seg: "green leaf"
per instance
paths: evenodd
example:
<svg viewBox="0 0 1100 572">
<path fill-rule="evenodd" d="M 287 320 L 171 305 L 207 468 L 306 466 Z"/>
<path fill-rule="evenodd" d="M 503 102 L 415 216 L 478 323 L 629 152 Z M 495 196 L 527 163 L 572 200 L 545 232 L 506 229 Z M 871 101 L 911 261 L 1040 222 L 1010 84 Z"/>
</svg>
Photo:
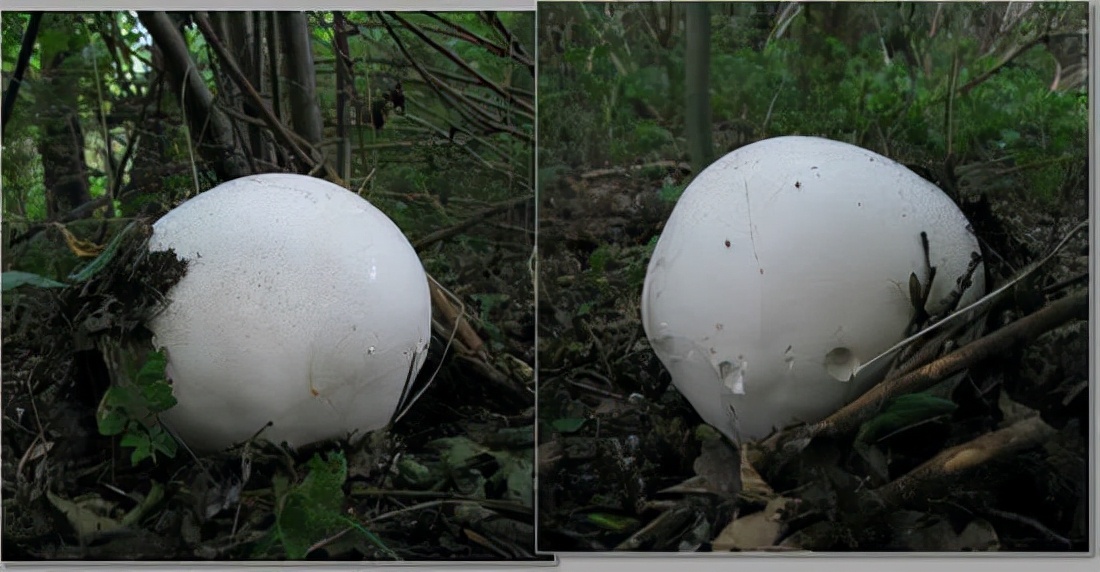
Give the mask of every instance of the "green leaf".
<svg viewBox="0 0 1100 572">
<path fill-rule="evenodd" d="M 435 440 L 428 443 L 426 447 L 439 451 L 441 460 L 449 467 L 456 468 L 464 466 L 468 460 L 481 454 L 488 452 L 487 448 L 466 437 L 450 437 Z"/>
<path fill-rule="evenodd" d="M 147 458 L 155 458 L 152 448 L 152 444 L 149 436 L 146 432 L 139 430 L 133 430 L 127 432 L 120 441 L 120 445 L 124 447 L 133 447 L 134 449 L 131 455 L 131 464 L 135 466 Z"/>
<path fill-rule="evenodd" d="M 156 382 L 141 386 L 141 392 L 149 408 L 153 412 L 160 412 L 165 411 L 176 405 L 177 401 L 173 394 L 172 386 L 162 381 Z"/>
<path fill-rule="evenodd" d="M 287 491 L 276 519 L 278 534 L 288 559 L 303 559 L 314 543 L 332 534 L 345 520 L 341 510 L 344 500 L 342 487 L 347 475 L 347 461 L 342 453 L 330 453 L 325 460 L 316 454 L 308 463 L 309 473 L 300 483 Z"/>
<path fill-rule="evenodd" d="M 563 433 L 574 433 L 584 426 L 587 420 L 586 418 L 560 418 L 552 421 L 551 426 L 554 430 Z"/>
<path fill-rule="evenodd" d="M 166 355 L 161 351 L 156 351 L 149 354 L 144 364 L 134 377 L 134 381 L 139 385 L 147 384 L 151 384 L 165 380 Z"/>
<path fill-rule="evenodd" d="M 132 222 L 116 234 L 104 249 L 102 253 L 80 270 L 69 276 L 69 279 L 78 282 L 84 282 L 91 278 L 108 265 L 109 262 L 116 256 L 125 240 L 132 236 L 137 236 L 142 227 L 136 222 Z"/>
<path fill-rule="evenodd" d="M 170 458 L 174 458 L 178 450 L 178 444 L 173 436 L 166 431 L 160 424 L 153 426 L 149 431 L 150 440 L 154 452 L 158 451 Z"/>
<path fill-rule="evenodd" d="M 926 393 L 916 393 L 900 396 L 892 400 L 882 412 L 872 419 L 863 424 L 857 436 L 858 440 L 865 442 L 872 442 L 898 431 L 930 419 L 953 412 L 958 407 L 954 402 Z"/>
<path fill-rule="evenodd" d="M 98 429 L 101 435 L 108 436 L 118 435 L 125 429 L 128 422 L 128 418 L 117 410 L 108 409 L 104 409 L 97 413 L 97 423 Z"/>
<path fill-rule="evenodd" d="M 498 481 L 502 476 L 506 484 L 505 499 L 519 501 L 524 507 L 533 507 L 534 500 L 533 463 L 531 458 L 533 454 L 529 451 L 521 452 L 507 452 L 493 453 L 494 457 L 500 465 L 499 472 L 494 476 L 493 481 Z"/>
<path fill-rule="evenodd" d="M 19 271 L 5 271 L 0 276 L 0 280 L 2 280 L 2 291 L 6 292 L 22 286 L 27 285 L 43 288 L 64 288 L 66 284 L 51 279 L 34 273 Z"/>
<path fill-rule="evenodd" d="M 136 395 L 131 388 L 119 386 L 112 386 L 106 391 L 97 411 L 97 424 L 101 434 L 108 436 L 119 434 L 124 430 L 131 419 L 131 414 L 136 404 Z"/>
<path fill-rule="evenodd" d="M 586 520 L 590 523 L 598 527 L 615 532 L 624 532 L 636 528 L 640 522 L 637 519 L 625 516 L 611 514 L 607 513 L 595 512 L 586 515 Z"/>
</svg>

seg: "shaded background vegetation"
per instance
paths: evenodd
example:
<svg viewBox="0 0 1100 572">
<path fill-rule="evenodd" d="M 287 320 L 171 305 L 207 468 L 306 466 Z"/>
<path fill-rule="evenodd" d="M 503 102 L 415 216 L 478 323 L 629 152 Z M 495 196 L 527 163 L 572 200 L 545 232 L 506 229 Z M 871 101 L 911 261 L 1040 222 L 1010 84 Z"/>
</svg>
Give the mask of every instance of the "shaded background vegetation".
<svg viewBox="0 0 1100 572">
<path fill-rule="evenodd" d="M 423 559 L 532 558 L 533 293 L 528 262 L 533 244 L 534 13 L 195 12 L 3 13 L 3 259 L 4 279 L 3 422 L 4 552 L 8 559 L 382 558 Z M 336 443 L 294 453 L 266 447 L 194 459 L 156 433 L 104 437 L 96 423 L 110 379 L 98 349 L 141 329 L 126 320 L 145 308 L 119 291 L 133 270 L 109 244 L 127 226 L 150 223 L 177 204 L 228 179 L 262 171 L 308 173 L 340 184 L 377 205 L 405 231 L 440 288 L 433 297 L 435 338 L 420 384 L 445 365 L 418 404 L 398 425 L 355 449 Z M 83 318 L 91 313 L 115 325 L 89 343 Z M 89 267 L 112 256 L 111 265 L 94 279 L 86 279 Z M 459 311 L 467 314 L 443 357 Z"/>
<path fill-rule="evenodd" d="M 675 390 L 647 343 L 640 321 L 639 302 L 646 266 L 664 220 L 694 173 L 691 138 L 686 129 L 693 78 L 688 75 L 688 7 L 675 4 L 539 3 L 539 36 L 539 458 L 540 549 L 561 550 L 1086 550 L 1088 545 L 1088 327 L 1077 319 L 1014 351 L 976 365 L 945 402 L 927 400 L 916 415 L 865 444 L 849 436 L 816 446 L 796 462 L 779 463 L 767 448 L 744 447 L 763 479 L 729 469 L 712 437 L 696 431 L 701 421 Z M 822 136 L 859 145 L 893 158 L 938 185 L 962 206 L 981 240 L 991 280 L 998 286 L 1037 259 L 1088 216 L 1087 9 L 1082 3 L 732 3 L 708 5 L 710 122 L 706 130 L 716 157 L 763 138 L 794 134 Z M 1054 434 L 1006 461 L 995 461 L 956 478 L 926 503 L 892 503 L 873 511 L 858 504 L 859 492 L 895 482 L 937 454 L 1037 413 Z M 1053 261 L 989 313 L 990 331 L 1088 285 L 1088 232 L 1077 234 Z M 743 488 L 734 498 L 690 480 L 706 475 Z"/>
</svg>

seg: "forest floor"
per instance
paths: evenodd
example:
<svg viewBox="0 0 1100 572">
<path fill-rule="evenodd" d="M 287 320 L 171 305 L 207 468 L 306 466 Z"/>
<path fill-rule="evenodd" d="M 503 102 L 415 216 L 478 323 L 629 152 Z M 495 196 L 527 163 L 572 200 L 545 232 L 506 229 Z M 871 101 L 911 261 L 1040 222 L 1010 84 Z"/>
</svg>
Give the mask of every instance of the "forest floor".
<svg viewBox="0 0 1100 572">
<path fill-rule="evenodd" d="M 94 279 L 67 288 L 11 287 L 5 278 L 3 361 L 3 553 L 6 560 L 365 560 L 548 560 L 534 554 L 533 455 L 534 431 L 533 316 L 526 254 L 505 265 L 493 250 L 463 253 L 468 268 L 496 269 L 462 276 L 464 289 L 503 293 L 490 314 L 471 303 L 473 330 L 463 340 L 485 338 L 483 348 L 447 344 L 446 328 L 438 329 L 417 384 L 432 383 L 408 414 L 387 430 L 379 430 L 355 445 L 333 441 L 293 451 L 265 443 L 236 448 L 216 455 L 195 456 L 181 446 L 172 458 L 163 454 L 132 463 L 133 448 L 121 446 L 119 436 L 103 436 L 97 428 L 97 411 L 112 380 L 97 346 L 86 344 L 90 315 L 137 336 L 133 316 L 152 302 L 147 290 L 126 289 L 127 278 L 139 264 L 138 250 L 120 251 Z M 70 248 L 56 228 L 39 232 L 39 248 Z"/>
<path fill-rule="evenodd" d="M 670 189 L 683 188 L 687 166 L 663 163 L 641 168 L 564 173 L 540 187 L 539 396 L 539 549 L 558 551 L 649 550 L 653 551 L 804 550 L 831 551 L 1085 551 L 1091 534 L 1088 522 L 1088 322 L 1080 319 L 1052 329 L 1029 344 L 976 363 L 954 390 L 951 411 L 931 412 L 870 443 L 854 444 L 852 437 L 816 441 L 800 457 L 778 465 L 763 444 L 747 443 L 742 447 L 749 466 L 737 471 L 737 449 L 703 429 L 701 420 L 670 383 L 669 375 L 651 351 L 640 320 L 641 288 L 652 245 L 676 200 Z M 995 286 L 1045 254 L 1076 224 L 1089 217 L 1084 184 L 1079 193 L 1043 203 L 1027 200 L 1021 188 L 965 196 L 963 208 L 992 254 L 986 254 Z M 890 484 L 954 445 L 973 445 L 980 436 L 1038 416 L 1045 436 L 1041 444 L 980 464 L 964 474 L 949 476 L 945 492 L 923 504 L 889 501 L 871 510 L 865 504 L 867 488 Z M 1088 231 L 1077 233 L 1033 281 L 993 311 L 985 332 L 1029 314 L 1045 303 L 1088 288 Z M 707 482 L 729 482 L 735 494 Z"/>
</svg>

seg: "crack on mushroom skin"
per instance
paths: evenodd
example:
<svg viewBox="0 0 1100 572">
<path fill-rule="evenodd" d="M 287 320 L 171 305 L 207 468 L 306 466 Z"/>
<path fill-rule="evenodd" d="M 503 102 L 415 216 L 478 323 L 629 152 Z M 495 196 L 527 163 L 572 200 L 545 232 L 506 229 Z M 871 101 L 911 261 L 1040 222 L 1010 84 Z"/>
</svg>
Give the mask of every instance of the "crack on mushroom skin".
<svg viewBox="0 0 1100 572">
<path fill-rule="evenodd" d="M 754 257 L 759 268 L 760 262 L 756 246 L 754 227 L 752 216 L 750 198 L 750 192 L 747 179 L 743 179 L 745 192 L 746 212 L 748 220 L 748 225 L 750 240 L 752 244 Z M 760 267 L 760 274 L 763 274 L 763 269 Z"/>
</svg>

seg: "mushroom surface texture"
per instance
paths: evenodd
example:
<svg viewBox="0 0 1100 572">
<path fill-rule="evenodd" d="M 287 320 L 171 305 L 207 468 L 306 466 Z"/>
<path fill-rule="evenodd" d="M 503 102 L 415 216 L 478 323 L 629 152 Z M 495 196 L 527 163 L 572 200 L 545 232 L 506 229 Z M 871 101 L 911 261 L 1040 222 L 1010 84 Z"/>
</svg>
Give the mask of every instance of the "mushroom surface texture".
<svg viewBox="0 0 1100 572">
<path fill-rule="evenodd" d="M 930 266 L 937 268 L 924 307 L 933 316 L 947 309 L 958 279 L 971 274 L 971 284 L 963 290 L 959 308 L 979 298 L 985 291 L 984 269 L 974 261 L 981 249 L 964 215 L 945 193 L 895 161 L 850 144 L 815 137 L 786 136 L 759 141 L 729 153 L 702 171 L 683 193 L 666 224 L 649 263 L 642 296 L 641 312 L 648 341 L 673 378 L 673 382 L 704 420 L 735 440 L 758 439 L 794 423 L 819 421 L 859 395 L 884 376 L 890 359 L 868 362 L 903 339 L 916 311 L 909 292 L 911 274 L 927 286 Z M 928 264 L 921 234 L 927 237 Z"/>
<path fill-rule="evenodd" d="M 168 307 L 148 322 L 156 345 L 167 353 L 167 371 L 178 403 L 160 417 L 192 450 L 218 450 L 260 434 L 260 438 L 297 447 L 331 438 L 356 437 L 389 424 L 406 387 L 424 363 L 430 338 L 430 303 L 427 277 L 418 256 L 398 227 L 372 204 L 338 185 L 308 176 L 289 174 L 264 174 L 235 179 L 200 194 L 170 211 L 153 225 L 150 250 L 172 250 L 189 264 L 185 276 L 167 293 Z"/>
</svg>

